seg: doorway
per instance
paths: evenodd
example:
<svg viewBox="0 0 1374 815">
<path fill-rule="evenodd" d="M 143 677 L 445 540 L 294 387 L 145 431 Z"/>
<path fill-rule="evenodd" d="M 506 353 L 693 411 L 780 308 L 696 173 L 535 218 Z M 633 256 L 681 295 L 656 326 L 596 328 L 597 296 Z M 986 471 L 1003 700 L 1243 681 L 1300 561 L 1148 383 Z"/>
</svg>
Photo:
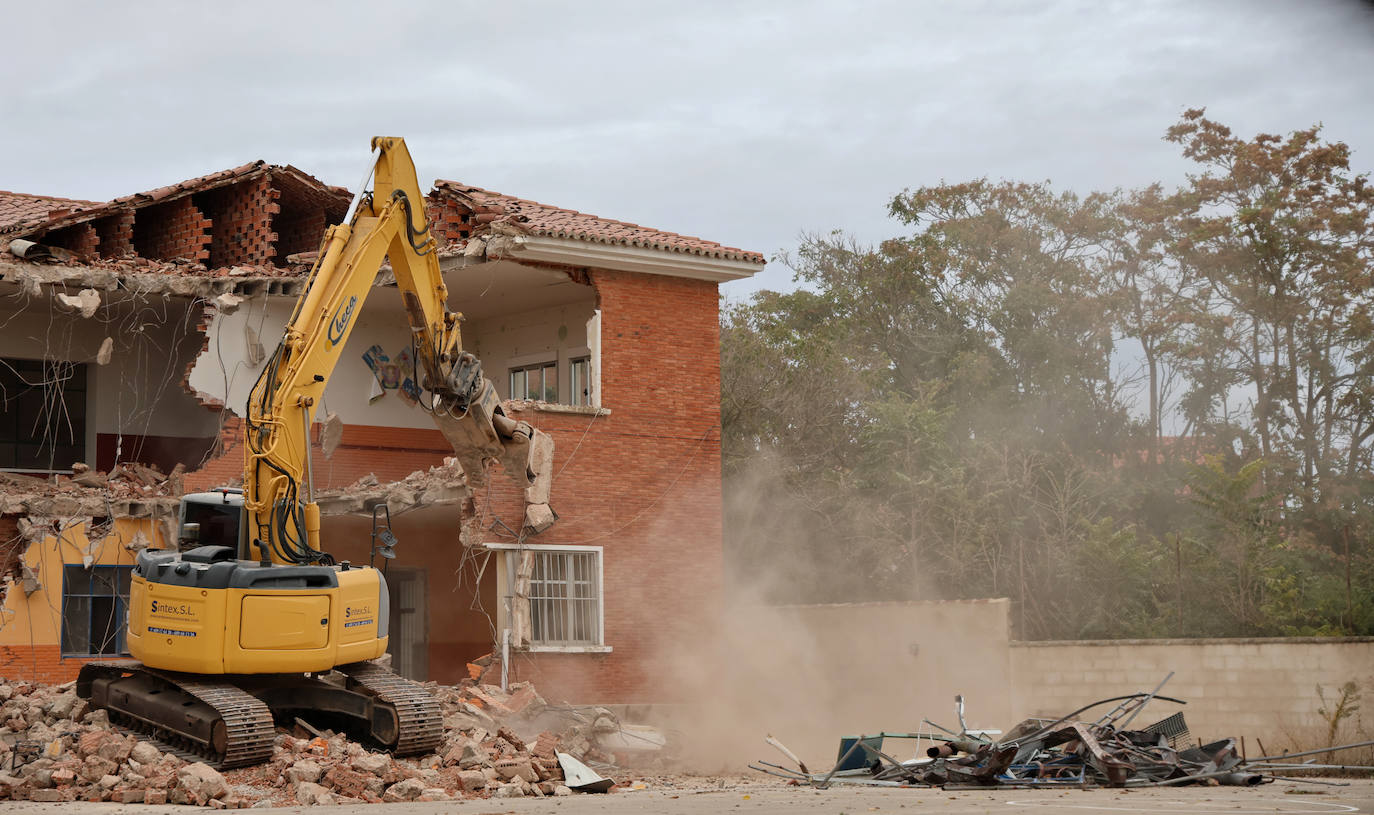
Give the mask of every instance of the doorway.
<svg viewBox="0 0 1374 815">
<path fill-rule="evenodd" d="M 392 565 L 386 572 L 390 605 L 388 653 L 392 656 L 392 669 L 397 674 L 416 681 L 425 681 L 428 677 L 428 634 L 427 569 L 420 567 L 402 567 Z"/>
</svg>

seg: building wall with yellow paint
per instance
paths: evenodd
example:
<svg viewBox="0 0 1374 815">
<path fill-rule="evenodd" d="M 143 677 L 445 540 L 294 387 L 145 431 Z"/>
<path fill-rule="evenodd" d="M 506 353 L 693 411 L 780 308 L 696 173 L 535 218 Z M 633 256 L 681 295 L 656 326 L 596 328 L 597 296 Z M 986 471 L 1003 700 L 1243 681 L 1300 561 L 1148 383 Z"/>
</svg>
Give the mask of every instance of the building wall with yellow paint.
<svg viewBox="0 0 1374 815">
<path fill-rule="evenodd" d="M 150 519 L 119 518 L 97 525 L 85 517 L 48 520 L 49 529 L 37 534 L 31 530 L 20 563 L 19 575 L 7 575 L 3 587 L 3 602 L 0 606 L 0 678 L 60 682 L 74 679 L 82 664 L 94 659 L 88 652 L 100 649 L 93 643 L 100 637 L 87 636 L 93 644 L 84 655 L 63 654 L 63 632 L 66 625 L 69 646 L 82 640 L 71 627 L 82 624 L 80 620 L 64 619 L 64 567 L 73 565 L 89 576 L 95 567 L 132 567 L 141 548 L 163 548 L 166 525 Z M 115 573 L 103 570 L 102 578 Z M 23 537 L 13 543 L 24 546 Z M 29 519 L 34 524 L 44 523 L 37 519 Z"/>
</svg>

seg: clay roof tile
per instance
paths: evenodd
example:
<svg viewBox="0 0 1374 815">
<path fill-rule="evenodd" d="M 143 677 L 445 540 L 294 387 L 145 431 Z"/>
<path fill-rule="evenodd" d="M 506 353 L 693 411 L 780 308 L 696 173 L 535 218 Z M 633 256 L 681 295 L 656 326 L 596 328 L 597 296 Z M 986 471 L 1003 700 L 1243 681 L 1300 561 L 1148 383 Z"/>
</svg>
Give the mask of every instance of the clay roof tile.
<svg viewBox="0 0 1374 815">
<path fill-rule="evenodd" d="M 506 195 L 453 181 L 439 180 L 435 185 L 437 194 L 460 197 L 474 212 L 486 213 L 494 210 L 520 223 L 521 228 L 531 234 L 615 245 L 620 245 L 763 264 L 765 260 L 761 253 L 727 246 L 700 238 L 652 228 Z"/>
</svg>

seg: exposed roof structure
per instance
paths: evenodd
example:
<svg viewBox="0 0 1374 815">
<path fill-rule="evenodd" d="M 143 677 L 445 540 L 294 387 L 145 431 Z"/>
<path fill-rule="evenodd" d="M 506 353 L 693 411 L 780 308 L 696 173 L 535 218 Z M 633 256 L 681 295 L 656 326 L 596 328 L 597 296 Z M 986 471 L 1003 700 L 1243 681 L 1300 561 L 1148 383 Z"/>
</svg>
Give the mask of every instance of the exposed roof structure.
<svg viewBox="0 0 1374 815">
<path fill-rule="evenodd" d="M 0 252 L 14 239 L 34 240 L 57 260 L 120 271 L 209 276 L 257 274 L 270 277 L 303 276 L 327 226 L 342 219 L 351 194 L 344 188 L 328 185 L 294 167 L 255 162 L 101 203 L 0 191 Z M 637 255 L 630 270 L 663 273 L 666 267 L 707 265 L 718 280 L 748 276 L 765 263 L 764 255 L 705 240 L 518 198 L 442 179 L 429 194 L 430 216 L 451 250 L 464 251 L 470 238 L 493 235 L 528 236 L 530 241 L 551 241 L 565 254 L 573 246 L 582 265 L 616 264 Z M 715 270 L 718 263 L 734 268 Z M 532 245 L 521 245 L 528 255 Z"/>
<path fill-rule="evenodd" d="M 765 264 L 765 257 L 760 253 L 727 246 L 700 238 L 655 229 L 515 197 L 452 181 L 438 180 L 430 201 L 455 200 L 473 213 L 468 225 L 474 228 L 484 224 L 504 224 L 526 234 L 666 251 L 715 258 Z"/>
</svg>

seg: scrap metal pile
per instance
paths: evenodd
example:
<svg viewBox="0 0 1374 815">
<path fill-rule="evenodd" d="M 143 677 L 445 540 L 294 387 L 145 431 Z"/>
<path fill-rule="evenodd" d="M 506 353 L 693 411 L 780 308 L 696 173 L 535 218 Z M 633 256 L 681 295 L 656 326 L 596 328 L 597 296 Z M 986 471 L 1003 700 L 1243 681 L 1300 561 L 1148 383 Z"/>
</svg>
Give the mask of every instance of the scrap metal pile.
<svg viewBox="0 0 1374 815">
<path fill-rule="evenodd" d="M 924 720 L 931 730 L 914 733 L 881 733 L 841 739 L 838 762 L 826 773 L 814 773 L 787 748 L 771 736 L 766 740 L 798 765 L 798 770 L 764 761 L 748 766 L 764 773 L 820 788 L 836 784 L 903 787 L 916 785 L 958 789 L 997 787 L 1130 787 L 1211 784 L 1252 786 L 1276 780 L 1299 781 L 1284 774 L 1317 770 L 1374 770 L 1374 768 L 1300 762 L 1294 759 L 1372 745 L 1374 741 L 1252 759 L 1243 758 L 1234 738 L 1194 744 L 1181 711 L 1136 730 L 1130 726 L 1148 703 L 1155 699 L 1181 704 L 1185 701 L 1159 695 L 1157 690 L 1097 701 L 1056 719 L 1033 718 L 1022 721 L 1004 735 L 996 730 L 969 730 L 964 724 L 962 697 L 955 697 L 960 726 L 958 732 Z M 932 743 L 923 756 L 901 762 L 882 750 L 886 739 L 906 739 Z M 1093 720 L 1077 719 L 1087 712 L 1115 703 L 1115 707 Z M 1301 779 L 1310 783 L 1331 784 L 1336 782 Z"/>
</svg>

